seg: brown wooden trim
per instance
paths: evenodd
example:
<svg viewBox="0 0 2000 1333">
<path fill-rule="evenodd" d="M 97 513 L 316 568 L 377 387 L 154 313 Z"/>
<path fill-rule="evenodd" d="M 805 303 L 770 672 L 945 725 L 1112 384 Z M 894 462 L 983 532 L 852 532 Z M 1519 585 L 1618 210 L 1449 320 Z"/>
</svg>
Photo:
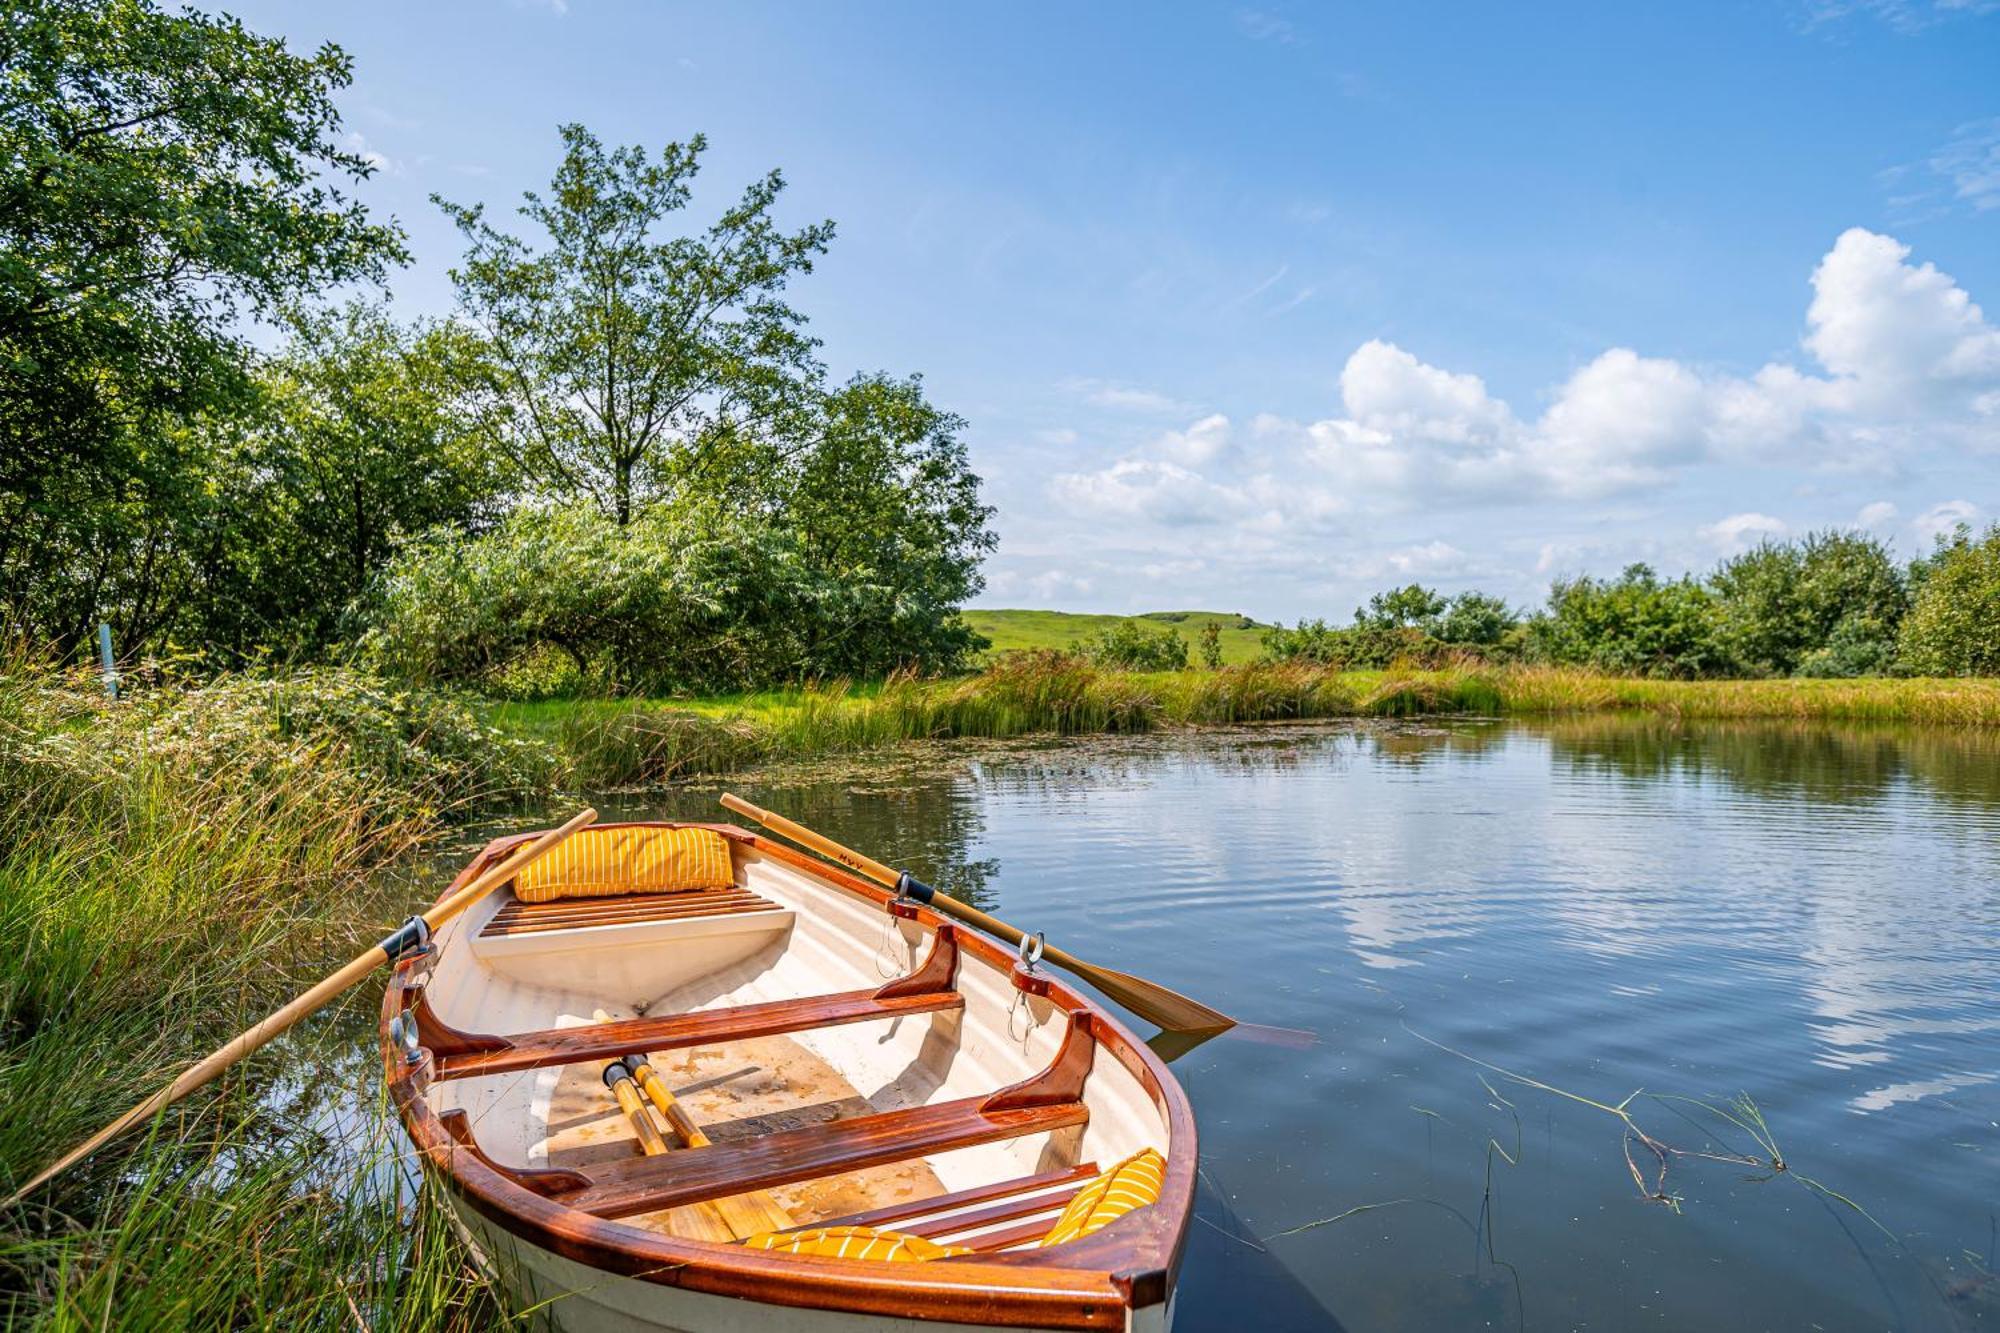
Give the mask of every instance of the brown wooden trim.
<svg viewBox="0 0 2000 1333">
<path fill-rule="evenodd" d="M 1073 1010 L 1069 1015 L 1069 1024 L 1057 1054 L 1050 1066 L 1032 1077 L 988 1095 L 981 1104 L 984 1110 L 995 1112 L 1011 1109 L 1059 1105 L 1080 1100 L 1083 1087 L 1094 1061 L 1096 1043 L 1092 1031 L 1096 1017 L 1087 1010 Z"/>
<path fill-rule="evenodd" d="M 956 926 L 944 925 L 937 929 L 932 946 L 922 965 L 908 975 L 877 988 L 873 993 L 879 1000 L 915 995 L 931 995 L 952 991 L 959 956 Z"/>
<path fill-rule="evenodd" d="M 922 1156 L 1086 1124 L 1089 1110 L 1080 1102 L 987 1110 L 976 1097 L 800 1127 L 709 1147 L 697 1153 L 612 1162 L 590 1173 L 590 1186 L 558 1196 L 561 1202 L 580 1211 L 615 1218 L 907 1160 Z"/>
<path fill-rule="evenodd" d="M 983 1208 L 943 1218 L 923 1219 L 895 1229 L 933 1238 L 950 1237 L 981 1230 L 993 1224 L 1061 1210 L 1084 1188 L 1084 1183 L 1076 1183 L 1047 1192 L 1010 1198 Z M 1054 1223 L 1044 1218 L 1036 1235 L 1044 1234 Z M 968 1244 L 973 1242 L 953 1241 Z"/>
<path fill-rule="evenodd" d="M 1193 1204 L 1198 1143 L 1192 1110 L 1162 1060 L 1094 1000 L 1058 980 L 1049 998 L 1062 1007 L 1092 1009 L 1096 1039 L 1150 1094 L 1166 1128 L 1167 1171 L 1159 1203 L 1127 1215 L 1092 1236 L 1060 1246 L 913 1265 L 874 1265 L 703 1244 L 576 1212 L 524 1189 L 454 1147 L 424 1096 L 425 1066 L 405 1068 L 393 1051 L 386 1025 L 402 1010 L 402 978 L 395 978 L 384 996 L 382 1040 L 391 1097 L 423 1161 L 469 1210 L 528 1245 L 605 1272 L 744 1300 L 889 1318 L 970 1323 L 984 1326 L 1116 1330 L 1126 1328 L 1129 1310 L 1164 1303 L 1180 1260 Z M 883 908 L 893 895 L 831 864 L 730 824 L 703 824 L 731 840 L 738 854 L 785 864 L 830 889 Z M 961 959 L 1005 974 L 1015 952 L 974 929 L 960 934 Z M 534 832 L 495 840 L 457 878 L 459 888 Z M 925 907 L 916 919 L 933 930 L 948 919 Z"/>
<path fill-rule="evenodd" d="M 560 1169 L 515 1168 L 503 1165 L 493 1158 L 476 1142 L 467 1113 L 462 1109 L 453 1109 L 439 1114 L 439 1122 L 460 1150 L 470 1153 L 483 1165 L 528 1190 L 546 1197 L 588 1186 L 589 1178 L 575 1171 Z"/>
<path fill-rule="evenodd" d="M 445 1023 L 435 1012 L 428 1000 L 427 989 L 423 984 L 404 985 L 408 1015 L 415 1023 L 419 1044 L 440 1061 L 477 1055 L 490 1055 L 508 1050 L 511 1044 L 505 1037 L 464 1032 Z"/>
<path fill-rule="evenodd" d="M 906 1219 L 924 1217 L 932 1213 L 986 1202 L 1032 1191 L 1087 1180 L 1099 1173 L 1095 1162 L 921 1199 L 905 1201 L 816 1223 L 803 1224 L 790 1230 L 834 1226 L 891 1226 Z"/>
<path fill-rule="evenodd" d="M 1038 1240 L 1047 1234 L 1053 1224 L 1044 1218 L 1021 1223 L 1015 1226 L 991 1232 L 969 1239 L 957 1240 L 949 1243 L 964 1245 L 982 1254 L 1002 1251 L 1011 1247 Z"/>
<path fill-rule="evenodd" d="M 870 990 L 771 1002 L 558 1029 L 537 1030 L 496 1039 L 505 1044 L 496 1050 L 438 1057 L 437 1077 L 447 1079 L 492 1075 L 621 1056 L 634 1051 L 652 1052 L 869 1021 L 895 1018 L 963 1008 L 963 997 L 949 990 L 881 998 Z"/>
</svg>

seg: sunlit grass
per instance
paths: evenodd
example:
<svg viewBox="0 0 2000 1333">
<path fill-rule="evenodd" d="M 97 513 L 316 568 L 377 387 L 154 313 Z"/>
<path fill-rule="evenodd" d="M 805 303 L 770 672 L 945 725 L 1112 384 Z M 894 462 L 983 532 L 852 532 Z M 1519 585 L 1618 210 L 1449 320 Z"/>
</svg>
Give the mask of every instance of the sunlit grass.
<svg viewBox="0 0 2000 1333">
<path fill-rule="evenodd" d="M 572 783 L 586 790 L 732 770 L 773 759 L 808 758 L 921 740 L 1142 732 L 1174 727 L 1371 716 L 1639 713 L 1668 718 L 1888 721 L 1967 726 L 2000 725 L 2000 682 L 1985 680 L 1787 680 L 1686 682 L 1614 677 L 1564 668 L 1467 666 L 1426 670 L 1344 671 L 1302 664 L 1250 663 L 1212 671 L 1126 672 L 1101 668 L 1064 653 L 1010 653 L 979 674 L 945 681 L 900 677 L 862 688 L 837 683 L 817 688 L 689 700 L 586 700 L 497 705 L 498 724 L 553 744 Z"/>
<path fill-rule="evenodd" d="M 517 778 L 481 768 L 486 736 L 451 704 L 413 720 L 404 701 L 363 698 L 336 723 L 305 722 L 333 705 L 342 681 L 226 682 L 215 688 L 162 686 L 112 705 L 87 684 L 20 662 L 0 665 L 0 953 L 0 1195 L 385 931 L 409 906 L 382 900 L 372 873 L 433 829 L 438 812 L 510 788 Z M 297 1054 L 319 1026 L 311 1023 L 126 1140 L 114 1143 L 0 1216 L 0 1323 L 26 1328 L 488 1327 L 496 1317 L 489 1296 L 430 1208 L 405 1212 L 384 1121 L 355 1113 L 368 1099 L 321 1077 L 327 1061 Z M 279 1074 L 309 1071 L 301 1106 L 278 1105 Z"/>
</svg>

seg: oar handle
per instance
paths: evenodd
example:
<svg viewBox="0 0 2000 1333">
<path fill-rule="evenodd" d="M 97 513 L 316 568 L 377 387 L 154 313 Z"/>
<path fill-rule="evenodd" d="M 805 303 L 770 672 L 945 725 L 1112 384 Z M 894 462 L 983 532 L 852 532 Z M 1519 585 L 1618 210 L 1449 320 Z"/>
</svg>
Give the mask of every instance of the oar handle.
<svg viewBox="0 0 2000 1333">
<path fill-rule="evenodd" d="M 412 919 L 379 943 L 357 955 L 344 966 L 182 1072 L 169 1084 L 139 1103 L 24 1184 L 6 1202 L 10 1206 L 114 1138 L 206 1084 L 350 988 L 385 962 L 394 962 L 426 933 L 444 924 L 598 816 L 588 808 L 557 828 L 522 846 L 448 898 Z"/>
</svg>

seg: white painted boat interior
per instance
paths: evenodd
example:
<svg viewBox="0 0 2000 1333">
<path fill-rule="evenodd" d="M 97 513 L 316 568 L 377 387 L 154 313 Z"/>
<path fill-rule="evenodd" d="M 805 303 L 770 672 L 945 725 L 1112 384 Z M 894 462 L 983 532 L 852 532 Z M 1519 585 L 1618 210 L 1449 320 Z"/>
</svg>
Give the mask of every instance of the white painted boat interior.
<svg viewBox="0 0 2000 1333">
<path fill-rule="evenodd" d="M 733 844 L 736 881 L 771 905 L 729 914 L 481 936 L 512 895 L 497 893 L 442 930 L 426 998 L 443 1022 L 470 1033 L 508 1034 L 872 989 L 914 970 L 931 946 L 931 933 L 854 894 L 743 844 Z M 659 1053 L 654 1067 L 717 1144 L 796 1126 L 987 1094 L 1035 1075 L 1054 1061 L 1069 1020 L 1055 1005 L 1017 990 L 1006 971 L 962 951 L 956 981 L 964 1007 Z M 1085 1086 L 1086 1124 L 772 1190 L 797 1225 L 1087 1163 L 1108 1166 L 1148 1145 L 1168 1151 L 1166 1127 L 1150 1096 L 1123 1064 L 1100 1048 Z M 432 1082 L 426 1094 L 437 1112 L 463 1108 L 481 1148 L 504 1166 L 580 1168 L 640 1153 L 632 1130 L 603 1082 L 598 1062 Z M 667 1213 L 625 1220 L 671 1231 Z"/>
</svg>

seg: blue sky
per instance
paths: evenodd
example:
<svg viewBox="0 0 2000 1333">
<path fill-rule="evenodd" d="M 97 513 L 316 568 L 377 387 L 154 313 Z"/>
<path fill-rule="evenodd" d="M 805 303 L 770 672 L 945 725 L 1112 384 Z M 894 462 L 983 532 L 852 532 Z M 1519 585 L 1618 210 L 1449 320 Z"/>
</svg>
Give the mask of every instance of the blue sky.
<svg viewBox="0 0 2000 1333">
<path fill-rule="evenodd" d="M 407 226 L 418 259 L 391 284 L 405 314 L 447 312 L 457 237 L 427 201 L 431 191 L 505 212 L 554 168 L 557 123 L 579 119 L 608 141 L 657 144 L 705 131 L 712 144 L 693 214 L 703 220 L 768 167 L 787 173 L 786 218 L 837 220 L 833 252 L 793 290 L 835 370 L 923 371 L 934 399 L 961 413 L 1002 534 L 982 603 L 1124 611 L 1193 607 L 1343 618 L 1368 591 L 1411 579 L 1538 602 L 1551 578 L 1646 559 L 1669 571 L 1700 566 L 1763 535 L 1862 525 L 1914 553 L 1938 526 L 2000 514 L 2000 3 L 1942 0 L 1636 5 L 679 5 L 560 0 L 313 5 L 256 0 L 231 11 L 302 46 L 336 40 L 356 62 L 346 126 L 382 166 L 362 195 Z"/>
</svg>

